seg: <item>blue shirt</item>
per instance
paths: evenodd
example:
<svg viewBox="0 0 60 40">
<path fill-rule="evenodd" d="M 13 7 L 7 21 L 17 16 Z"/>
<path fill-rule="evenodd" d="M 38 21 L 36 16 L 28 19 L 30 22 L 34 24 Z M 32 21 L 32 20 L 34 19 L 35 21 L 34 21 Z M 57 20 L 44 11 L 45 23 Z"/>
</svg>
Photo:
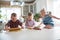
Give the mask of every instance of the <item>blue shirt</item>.
<svg viewBox="0 0 60 40">
<path fill-rule="evenodd" d="M 53 23 L 53 22 L 52 18 L 48 15 L 44 15 L 46 16 L 43 18 L 43 23 Z"/>
</svg>

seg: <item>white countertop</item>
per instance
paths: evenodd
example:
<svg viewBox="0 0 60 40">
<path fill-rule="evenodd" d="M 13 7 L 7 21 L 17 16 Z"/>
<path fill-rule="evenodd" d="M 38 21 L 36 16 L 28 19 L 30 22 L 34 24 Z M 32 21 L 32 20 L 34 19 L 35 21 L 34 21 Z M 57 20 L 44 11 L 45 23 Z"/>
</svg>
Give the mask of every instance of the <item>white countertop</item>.
<svg viewBox="0 0 60 40">
<path fill-rule="evenodd" d="M 48 29 L 36 30 L 31 30 L 25 29 L 20 31 L 14 32 L 4 32 L 0 33 L 0 40 L 60 40 L 60 27 L 56 27 L 53 29 Z"/>
</svg>

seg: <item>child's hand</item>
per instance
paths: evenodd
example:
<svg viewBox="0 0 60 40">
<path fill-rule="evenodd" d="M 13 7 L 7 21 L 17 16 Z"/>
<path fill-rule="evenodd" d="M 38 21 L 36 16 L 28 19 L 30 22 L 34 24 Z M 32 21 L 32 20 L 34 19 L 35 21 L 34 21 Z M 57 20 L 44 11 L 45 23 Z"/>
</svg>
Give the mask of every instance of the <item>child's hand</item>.
<svg viewBox="0 0 60 40">
<path fill-rule="evenodd" d="M 28 29 L 34 29 L 32 27 L 28 27 Z"/>
<path fill-rule="evenodd" d="M 35 27 L 32 29 L 37 30 L 42 30 L 38 27 Z"/>
<path fill-rule="evenodd" d="M 41 27 L 41 24 L 40 24 L 36 27 Z"/>
<path fill-rule="evenodd" d="M 9 30 L 10 28 L 11 27 L 7 27 L 7 25 L 4 30 Z"/>
</svg>

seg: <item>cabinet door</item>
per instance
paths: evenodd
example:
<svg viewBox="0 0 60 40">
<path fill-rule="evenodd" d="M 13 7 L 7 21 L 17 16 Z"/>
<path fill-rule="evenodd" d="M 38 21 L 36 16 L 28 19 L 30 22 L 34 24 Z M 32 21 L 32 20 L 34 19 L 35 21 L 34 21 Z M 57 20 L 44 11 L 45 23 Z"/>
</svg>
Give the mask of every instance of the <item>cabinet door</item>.
<svg viewBox="0 0 60 40">
<path fill-rule="evenodd" d="M 23 8 L 23 11 L 24 15 L 28 15 L 29 10 L 29 6 L 27 5 L 26 4 Z"/>
<path fill-rule="evenodd" d="M 33 10 L 36 15 L 36 3 L 35 3 L 33 8 L 35 8 Z"/>
<path fill-rule="evenodd" d="M 33 5 L 30 5 L 30 12 L 34 13 L 33 12 Z"/>
</svg>

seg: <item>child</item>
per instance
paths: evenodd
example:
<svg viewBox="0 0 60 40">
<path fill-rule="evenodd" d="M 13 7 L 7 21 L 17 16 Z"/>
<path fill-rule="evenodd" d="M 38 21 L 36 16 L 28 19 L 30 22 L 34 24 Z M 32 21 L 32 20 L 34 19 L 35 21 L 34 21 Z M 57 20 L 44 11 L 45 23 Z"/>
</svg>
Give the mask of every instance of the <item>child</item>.
<svg viewBox="0 0 60 40">
<path fill-rule="evenodd" d="M 25 24 L 26 26 L 26 28 L 31 29 L 37 29 L 38 31 L 39 27 L 38 30 L 35 26 L 34 28 L 35 24 L 35 20 L 34 22 L 32 13 L 28 13 L 28 17 Z"/>
<path fill-rule="evenodd" d="M 20 27 L 18 27 L 20 24 L 21 28 L 23 28 L 22 25 L 22 24 L 17 18 L 17 17 L 16 13 L 12 13 L 11 16 L 11 20 L 9 21 L 8 22 L 5 26 L 6 31 L 7 30 L 13 28 L 18 29 Z"/>
<path fill-rule="evenodd" d="M 41 16 L 43 21 L 43 24 L 46 26 L 43 28 L 51 29 L 54 25 L 53 21 L 54 22 L 52 19 L 53 18 L 60 20 L 60 18 L 54 17 L 56 16 L 51 15 L 51 12 L 49 12 L 48 16 L 43 8 L 40 12 L 41 12 Z"/>
</svg>

